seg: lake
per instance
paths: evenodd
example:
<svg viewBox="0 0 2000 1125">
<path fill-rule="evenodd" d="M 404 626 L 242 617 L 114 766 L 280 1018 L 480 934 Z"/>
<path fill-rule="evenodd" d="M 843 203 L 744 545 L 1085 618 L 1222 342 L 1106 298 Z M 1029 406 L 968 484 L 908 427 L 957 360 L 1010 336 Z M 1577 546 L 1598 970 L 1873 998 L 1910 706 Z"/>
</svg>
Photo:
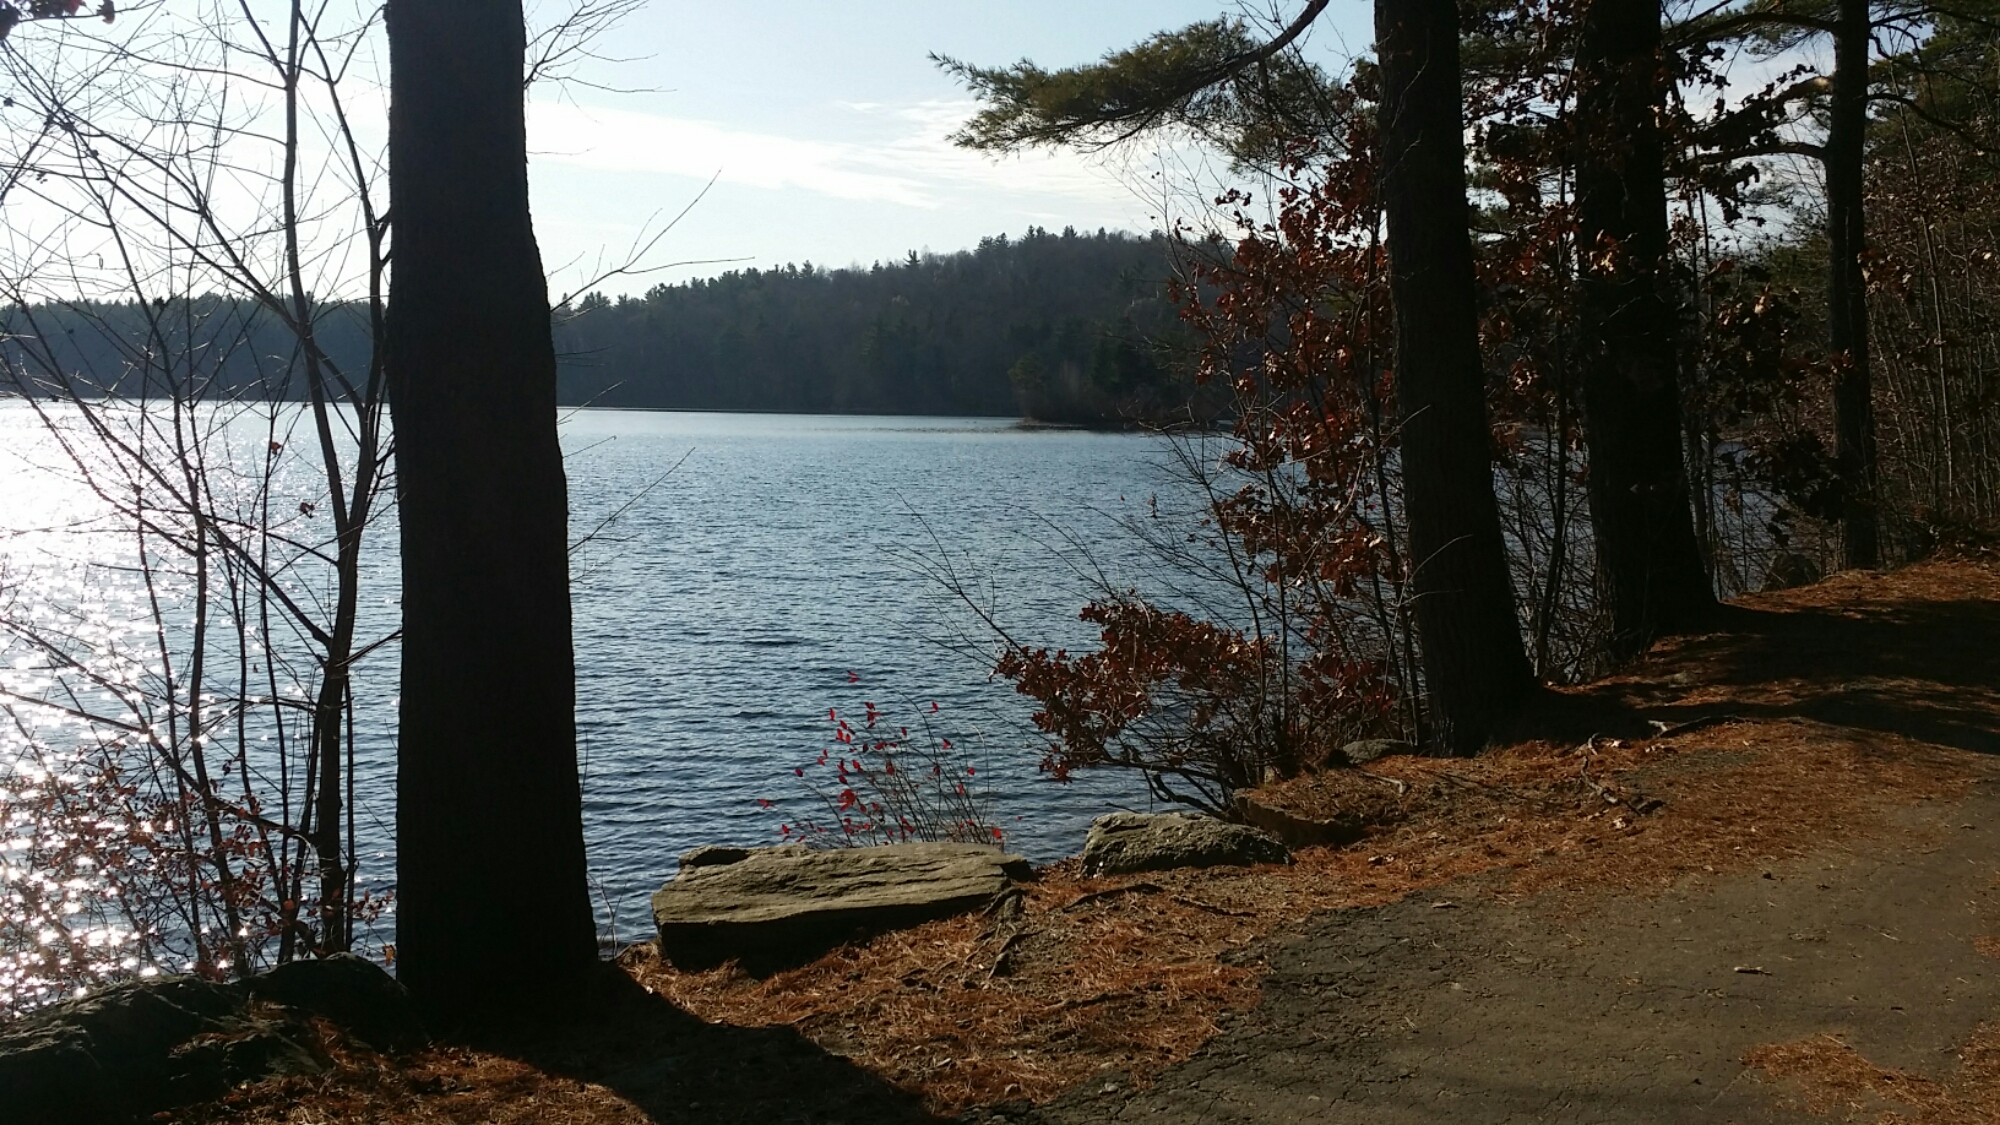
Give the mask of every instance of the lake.
<svg viewBox="0 0 2000 1125">
<path fill-rule="evenodd" d="M 586 817 L 593 866 L 606 882 L 623 933 L 684 848 L 703 842 L 772 843 L 781 823 L 815 807 L 794 773 L 833 744 L 828 709 L 857 714 L 871 701 L 903 721 L 934 713 L 940 736 L 969 751 L 993 787 L 994 810 L 1009 833 L 1008 846 L 1041 861 L 1076 852 L 1090 818 L 1113 807 L 1144 807 L 1144 789 L 1132 778 L 1086 778 L 1065 788 L 1039 776 L 1040 743 L 1026 726 L 1027 705 L 958 644 L 960 638 L 993 651 L 969 613 L 918 568 L 945 561 L 988 593 L 1005 626 L 1046 644 L 1085 647 L 1096 635 L 1075 614 L 1090 595 L 1078 547 L 1116 573 L 1131 548 L 1116 522 L 1173 485 L 1159 440 L 1145 436 L 1021 429 L 1008 420 L 578 411 L 564 425 L 575 529 L 586 532 L 679 463 L 670 476 L 574 558 L 579 737 L 586 757 Z"/>
<path fill-rule="evenodd" d="M 1091 595 L 1094 567 L 1122 582 L 1134 549 L 1119 523 L 1177 489 L 1166 446 L 1150 436 L 1018 428 L 1011 420 L 569 410 L 560 423 L 572 504 L 574 635 L 587 846 L 606 937 L 634 941 L 648 933 L 647 895 L 674 872 L 677 853 L 703 843 L 765 844 L 818 804 L 796 773 L 832 744 L 828 709 L 853 713 L 874 702 L 894 720 L 926 716 L 978 772 L 1010 848 L 1044 861 L 1075 852 L 1090 818 L 1111 808 L 1146 808 L 1144 787 L 1132 776 L 1092 776 L 1062 787 L 1037 774 L 1041 748 L 1022 699 L 986 675 L 993 639 L 926 571 L 948 563 L 1023 641 L 1085 648 L 1095 636 L 1074 614 Z M 72 478 L 24 403 L 5 401 L 0 408 L 0 580 L 17 615 L 62 603 L 109 630 L 138 635 L 144 603 L 128 570 L 129 535 L 94 518 L 90 493 Z M 393 886 L 395 648 L 389 645 L 357 668 L 357 811 L 364 887 Z M 372 536 L 361 635 L 385 635 L 396 627 L 395 535 L 387 520 Z M 393 915 L 369 935 L 370 945 L 392 938 Z M 0 675 L 24 675 L 10 653 Z M 261 431 L 242 440 L 262 451 Z"/>
</svg>

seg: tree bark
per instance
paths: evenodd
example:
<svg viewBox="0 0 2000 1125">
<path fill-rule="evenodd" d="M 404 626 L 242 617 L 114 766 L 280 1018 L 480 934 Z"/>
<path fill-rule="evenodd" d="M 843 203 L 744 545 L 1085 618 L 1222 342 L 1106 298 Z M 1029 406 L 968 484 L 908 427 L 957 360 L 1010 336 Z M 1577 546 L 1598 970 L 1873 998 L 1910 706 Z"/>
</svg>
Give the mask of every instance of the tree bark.
<svg viewBox="0 0 2000 1125">
<path fill-rule="evenodd" d="M 1386 212 L 1391 290 L 1396 312 L 1396 390 L 1403 421 L 1401 451 L 1413 571 L 1411 580 L 1435 741 L 1453 753 L 1475 753 L 1533 684 L 1521 639 L 1493 485 L 1465 182 L 1457 7 L 1453 0 L 1375 0 L 1376 38 L 1381 67 L 1382 195 Z"/>
<path fill-rule="evenodd" d="M 1670 79 L 1663 68 L 1660 0 L 1586 0 L 1578 45 L 1578 98 L 1574 146 L 1581 272 L 1579 310 L 1585 347 L 1582 384 L 1592 528 L 1610 612 L 1613 653 L 1622 657 L 1641 651 L 1657 636 L 1683 630 L 1713 609 L 1716 601 L 1693 528 L 1682 442 L 1675 306 L 1669 295 L 1667 198 L 1664 150 L 1659 124 Z"/>
<path fill-rule="evenodd" d="M 544 276 L 529 214 L 523 82 L 525 42 L 521 5 L 455 0 L 390 0 L 392 273 L 386 349 L 397 449 L 404 598 L 398 792 L 398 965 L 401 978 L 432 1014 L 459 1023 L 528 1015 L 575 997 L 596 965 L 594 923 L 588 897 L 574 728 L 574 676 L 568 582 L 566 485 L 556 430 L 556 370 Z"/>
<path fill-rule="evenodd" d="M 1878 515 L 1875 491 L 1877 467 L 1863 254 L 1866 246 L 1864 188 L 1864 169 L 1870 35 L 1869 0 L 1839 0 L 1835 30 L 1830 124 L 1825 146 L 1829 251 L 1829 345 L 1838 366 L 1834 386 L 1835 459 L 1844 490 L 1842 522 L 1844 562 L 1847 567 L 1872 568 L 1880 562 Z"/>
</svg>

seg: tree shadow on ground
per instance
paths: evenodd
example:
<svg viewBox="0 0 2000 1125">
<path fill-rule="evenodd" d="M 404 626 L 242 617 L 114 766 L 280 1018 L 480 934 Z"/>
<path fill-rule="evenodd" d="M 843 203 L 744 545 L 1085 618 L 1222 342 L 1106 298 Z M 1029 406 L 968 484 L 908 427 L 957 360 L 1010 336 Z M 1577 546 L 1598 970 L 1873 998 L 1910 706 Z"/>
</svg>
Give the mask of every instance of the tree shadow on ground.
<svg viewBox="0 0 2000 1125">
<path fill-rule="evenodd" d="M 757 1028 L 707 1023 L 636 983 L 622 971 L 608 965 L 603 992 L 587 1016 L 540 1032 L 516 1033 L 503 1042 L 478 1043 L 479 1048 L 510 1056 L 546 1072 L 605 1087 L 660 1125 L 779 1125 L 864 1121 L 874 1125 L 914 1125 L 939 1121 L 913 1095 L 817 1045 L 790 1028 Z"/>
<path fill-rule="evenodd" d="M 1628 673 L 1577 690 L 1544 693 L 1524 712 L 1514 731 L 1519 737 L 1581 741 L 1593 734 L 1630 740 L 1658 734 L 1655 722 L 1674 724 L 1731 717 L 1764 720 L 1795 718 L 1900 736 L 1983 754 L 2000 754 L 2000 602 L 1962 599 L 1804 608 L 1777 612 L 1725 606 L 1715 631 L 1664 641 Z"/>
</svg>

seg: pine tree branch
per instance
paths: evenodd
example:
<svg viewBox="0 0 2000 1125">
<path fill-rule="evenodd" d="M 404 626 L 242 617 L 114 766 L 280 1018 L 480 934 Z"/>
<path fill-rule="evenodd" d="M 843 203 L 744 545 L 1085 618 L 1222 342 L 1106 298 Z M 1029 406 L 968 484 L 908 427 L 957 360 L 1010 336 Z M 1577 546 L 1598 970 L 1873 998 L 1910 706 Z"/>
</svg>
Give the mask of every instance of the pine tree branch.
<svg viewBox="0 0 2000 1125">
<path fill-rule="evenodd" d="M 1766 10 L 1743 13 L 1710 21 L 1697 19 L 1669 27 L 1666 32 L 1667 45 L 1676 49 L 1705 45 L 1741 32 L 1775 28 L 1804 29 L 1831 35 L 1837 26 L 1833 20 Z"/>
<path fill-rule="evenodd" d="M 1824 146 L 1802 142 L 1772 142 L 1719 152 L 1699 155 L 1693 158 L 1696 165 L 1711 166 L 1764 156 L 1783 155 L 1801 156 L 1824 162 L 1827 158 Z"/>
<path fill-rule="evenodd" d="M 1241 35 L 1240 26 L 1221 21 L 1195 25 L 1179 33 L 1159 35 L 1143 44 L 1105 57 L 1097 64 L 1051 72 L 1024 61 L 1013 66 L 985 68 L 933 53 L 932 60 L 971 88 L 987 105 L 952 139 L 962 147 L 1003 152 L 1036 146 L 1087 143 L 1097 147 L 1119 143 L 1150 129 L 1206 91 L 1266 63 L 1297 41 L 1331 0 L 1312 0 L 1278 35 L 1258 45 L 1215 57 L 1204 57 L 1203 47 L 1214 47 Z M 1096 136 L 1106 129 L 1114 132 L 1107 140 Z"/>
<path fill-rule="evenodd" d="M 1925 109 L 1919 102 L 1905 95 L 1883 92 L 1869 94 L 1869 101 L 1897 105 L 1934 127 L 1946 131 L 1967 144 L 1979 155 L 1988 155 L 1992 152 L 1981 139 L 1963 125 L 1938 116 Z"/>
</svg>

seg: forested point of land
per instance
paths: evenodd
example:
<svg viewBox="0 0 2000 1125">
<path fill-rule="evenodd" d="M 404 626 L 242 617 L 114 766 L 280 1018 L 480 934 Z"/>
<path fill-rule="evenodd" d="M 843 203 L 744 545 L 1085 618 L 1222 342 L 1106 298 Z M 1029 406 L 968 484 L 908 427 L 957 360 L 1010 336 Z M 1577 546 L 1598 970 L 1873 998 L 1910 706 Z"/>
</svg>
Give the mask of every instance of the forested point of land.
<svg viewBox="0 0 2000 1125">
<path fill-rule="evenodd" d="M 656 286 L 638 298 L 593 292 L 555 311 L 560 402 L 567 406 L 799 412 L 1016 416 L 1054 423 L 1113 425 L 1184 418 L 1193 389 L 1186 367 L 1169 360 L 1178 319 L 1166 291 L 1178 246 L 1163 234 L 1031 229 L 1018 239 L 996 234 L 973 249 L 941 254 L 911 251 L 903 261 L 830 270 L 807 262 Z M 170 352 L 204 353 L 213 391 L 231 395 L 262 387 L 283 398 L 303 398 L 291 330 L 248 302 L 212 295 L 156 303 L 82 302 L 10 310 L 7 349 L 47 346 L 55 362 L 22 366 L 73 372 L 88 386 L 136 392 L 134 356 L 158 336 Z M 365 305 L 322 304 L 318 340 L 338 367 L 354 373 L 367 370 L 369 327 Z"/>
<path fill-rule="evenodd" d="M 1161 353 L 1177 322 L 1165 288 L 1175 247 L 1164 234 L 1050 232 L 1033 226 L 1021 238 L 984 238 L 976 249 L 942 254 L 911 252 L 903 261 L 832 270 L 808 264 L 744 270 L 651 289 L 641 298 L 588 295 L 558 316 L 557 339 L 564 361 L 559 393 L 564 403 L 617 407 L 1010 416 L 1090 425 L 1184 413 L 1192 384 Z"/>
</svg>

